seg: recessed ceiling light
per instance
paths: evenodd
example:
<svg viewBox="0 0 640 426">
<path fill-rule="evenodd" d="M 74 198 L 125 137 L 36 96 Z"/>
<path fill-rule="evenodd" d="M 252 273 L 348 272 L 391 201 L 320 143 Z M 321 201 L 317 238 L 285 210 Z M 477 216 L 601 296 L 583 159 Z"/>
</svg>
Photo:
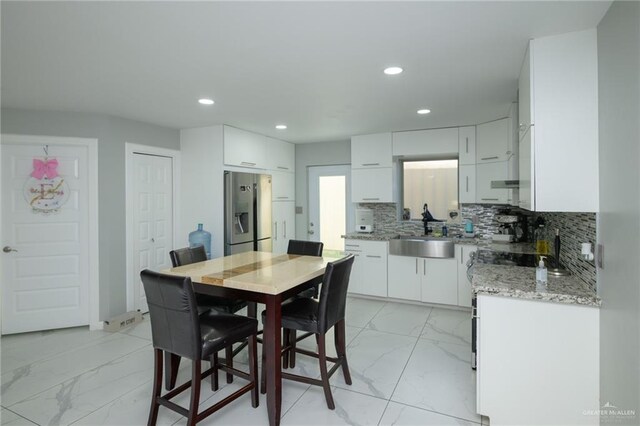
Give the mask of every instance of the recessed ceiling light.
<svg viewBox="0 0 640 426">
<path fill-rule="evenodd" d="M 280 125 L 276 125 L 275 128 L 279 130 L 283 130 L 287 129 L 287 126 L 283 124 L 278 124 Z"/>
<path fill-rule="evenodd" d="M 428 114 L 432 111 L 429 109 L 419 109 L 417 112 L 417 113 L 422 115 L 427 114 Z"/>
<path fill-rule="evenodd" d="M 403 70 L 401 67 L 393 66 L 394 67 L 389 67 L 385 69 L 384 68 L 384 73 L 388 75 L 395 75 L 399 74 L 403 72 Z"/>
<path fill-rule="evenodd" d="M 215 102 L 211 99 L 207 98 L 202 98 L 198 100 L 199 103 L 203 105 L 213 105 L 214 103 Z"/>
</svg>

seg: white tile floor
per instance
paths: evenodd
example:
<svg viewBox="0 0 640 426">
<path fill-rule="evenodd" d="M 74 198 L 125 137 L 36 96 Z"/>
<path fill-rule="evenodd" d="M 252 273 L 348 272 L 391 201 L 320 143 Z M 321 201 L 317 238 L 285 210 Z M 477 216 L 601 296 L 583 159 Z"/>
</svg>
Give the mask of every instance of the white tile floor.
<svg viewBox="0 0 640 426">
<path fill-rule="evenodd" d="M 327 410 L 322 389 L 288 381 L 283 382 L 282 425 L 469 425 L 481 423 L 481 418 L 475 414 L 475 374 L 470 368 L 470 316 L 468 312 L 354 298 L 349 298 L 347 308 L 347 353 L 354 384 L 347 386 L 339 370 L 332 379 L 336 411 Z M 5 425 L 146 425 L 150 401 L 152 370 L 152 356 L 150 321 L 146 318 L 141 324 L 118 333 L 110 333 L 79 328 L 5 336 L 0 340 L 2 383 L 0 424 Z M 249 394 L 203 421 L 203 425 L 267 425 L 266 401 L 262 395 L 258 409 L 251 409 Z M 201 404 L 207 406 L 239 388 L 243 380 L 236 378 L 234 382 L 213 393 L 207 383 L 202 389 Z M 317 360 L 298 355 L 296 369 L 299 374 L 319 376 Z M 158 421 L 160 425 L 187 424 L 181 416 L 161 407 Z M 183 361 L 179 380 L 186 380 L 190 372 L 189 363 Z M 308 338 L 301 345 L 315 350 L 315 342 Z M 176 402 L 186 404 L 189 395 L 186 391 Z M 236 363 L 246 362 L 246 353 L 236 357 Z"/>
</svg>

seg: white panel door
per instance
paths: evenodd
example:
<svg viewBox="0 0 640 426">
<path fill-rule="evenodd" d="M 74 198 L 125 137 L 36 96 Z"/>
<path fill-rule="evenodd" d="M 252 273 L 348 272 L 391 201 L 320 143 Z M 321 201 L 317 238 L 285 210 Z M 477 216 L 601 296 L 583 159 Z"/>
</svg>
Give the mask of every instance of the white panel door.
<svg viewBox="0 0 640 426">
<path fill-rule="evenodd" d="M 3 136 L 2 153 L 2 254 L 2 334 L 14 333 L 85 325 L 89 323 L 89 284 L 90 280 L 89 207 L 90 190 L 89 171 L 89 146 L 66 144 L 57 137 L 48 146 L 48 160 L 57 159 L 59 178 L 52 178 L 48 174 L 37 178 L 37 186 L 42 192 L 26 192 L 27 181 L 33 183 L 34 159 L 45 160 L 44 145 L 25 143 L 13 144 Z M 51 197 L 60 196 L 59 190 L 68 192 L 68 198 L 58 211 L 46 214 L 32 209 L 38 203 L 46 209 Z"/>
<path fill-rule="evenodd" d="M 135 153 L 133 157 L 133 194 L 134 227 L 133 231 L 134 239 L 134 269 L 135 279 L 138 284 L 134 288 L 134 308 L 144 312 L 148 311 L 145 293 L 139 277 L 139 271 L 146 269 L 157 271 L 171 267 L 169 252 L 173 247 L 173 168 L 172 158 Z"/>
<path fill-rule="evenodd" d="M 456 259 L 438 259 L 429 258 L 421 260 L 423 263 L 421 271 L 423 275 L 421 280 L 422 284 L 422 289 L 421 296 L 423 302 L 435 303 L 453 305 L 457 305 L 458 301 L 458 275 Z"/>
</svg>

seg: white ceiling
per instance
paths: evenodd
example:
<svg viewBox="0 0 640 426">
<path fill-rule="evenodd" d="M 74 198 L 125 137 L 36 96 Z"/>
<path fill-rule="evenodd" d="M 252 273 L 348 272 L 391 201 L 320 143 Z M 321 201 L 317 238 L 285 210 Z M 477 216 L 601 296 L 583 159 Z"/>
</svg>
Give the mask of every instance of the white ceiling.
<svg viewBox="0 0 640 426">
<path fill-rule="evenodd" d="M 2 2 L 1 16 L 2 107 L 103 113 L 175 128 L 184 128 L 224 123 L 294 142 L 345 140 L 356 134 L 480 123 L 505 116 L 509 103 L 516 100 L 517 79 L 528 38 L 596 27 L 611 2 L 366 2 L 284 3 L 86 2 Z M 398 76 L 388 77 L 381 72 L 388 65 L 401 65 L 406 71 Z M 209 108 L 197 104 L 198 97 L 211 96 L 217 104 Z M 423 107 L 433 109 L 428 116 L 417 116 L 416 110 Z M 290 129 L 281 132 L 273 128 L 278 123 L 286 123 Z"/>
</svg>

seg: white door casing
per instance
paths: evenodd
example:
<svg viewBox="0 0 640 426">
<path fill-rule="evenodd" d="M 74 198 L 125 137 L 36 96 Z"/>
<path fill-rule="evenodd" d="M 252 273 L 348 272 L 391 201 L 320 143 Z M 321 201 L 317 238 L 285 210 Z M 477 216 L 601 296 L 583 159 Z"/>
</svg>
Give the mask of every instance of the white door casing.
<svg viewBox="0 0 640 426">
<path fill-rule="evenodd" d="M 2 334 L 88 325 L 95 329 L 102 326 L 99 317 L 98 222 L 97 175 L 97 140 L 91 139 L 39 136 L 2 135 L 1 142 L 2 232 L 0 236 L 1 244 L 16 251 L 0 253 L 2 261 Z M 64 179 L 69 196 L 58 212 L 46 214 L 34 212 L 25 197 L 23 191 L 32 171 L 34 159 L 45 160 L 45 145 L 48 152 L 48 158 L 58 160 L 57 172 Z"/>
<path fill-rule="evenodd" d="M 174 243 L 177 239 L 177 226 L 179 222 L 177 212 L 177 190 L 179 171 L 179 155 L 178 151 L 126 143 L 127 195 L 127 310 L 147 311 L 146 299 L 139 275 L 140 271 L 147 268 L 157 271 L 171 267 L 169 253 L 174 247 Z"/>
<path fill-rule="evenodd" d="M 309 222 L 307 225 L 307 239 L 314 241 L 319 241 L 321 233 L 320 224 L 320 191 L 319 187 L 320 177 L 327 176 L 345 176 L 346 192 L 346 231 L 351 232 L 354 228 L 355 217 L 354 216 L 354 205 L 351 201 L 351 168 L 347 165 L 338 165 L 334 166 L 314 166 L 308 167 L 308 197 L 309 207 L 308 212 Z"/>
</svg>

